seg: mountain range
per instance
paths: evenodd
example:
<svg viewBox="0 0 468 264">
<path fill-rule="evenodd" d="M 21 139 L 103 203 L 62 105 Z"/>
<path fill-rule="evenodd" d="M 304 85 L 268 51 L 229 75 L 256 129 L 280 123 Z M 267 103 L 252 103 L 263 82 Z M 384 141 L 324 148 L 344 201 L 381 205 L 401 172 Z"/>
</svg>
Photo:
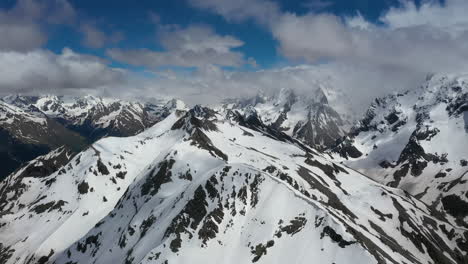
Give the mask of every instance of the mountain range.
<svg viewBox="0 0 468 264">
<path fill-rule="evenodd" d="M 19 142 L 30 148 L 43 145 L 48 148 L 26 158 L 0 184 L 0 263 L 285 263 L 402 263 L 468 263 L 468 163 L 468 75 L 431 75 L 420 87 L 376 99 L 362 118 L 353 124 L 329 104 L 326 93 L 320 88 L 305 96 L 287 88 L 270 97 L 260 93 L 252 98 L 227 100 L 216 106 L 187 106 L 177 99 L 152 104 L 91 97 L 78 98 L 9 96 L 1 99 L 2 140 Z M 20 144 L 12 143 L 4 153 L 7 158 Z"/>
<path fill-rule="evenodd" d="M 7 96 L 0 99 L 0 139 L 1 143 L 0 156 L 6 165 L 0 169 L 0 178 L 4 177 L 19 167 L 25 162 L 29 161 L 38 156 L 43 155 L 56 148 L 64 146 L 76 152 L 83 150 L 88 145 L 105 136 L 129 136 L 137 134 L 150 127 L 168 115 L 175 105 L 182 102 L 176 100 L 160 101 L 153 103 L 146 102 L 142 103 L 115 99 L 100 98 L 92 96 L 80 97 L 36 96 Z"/>
</svg>

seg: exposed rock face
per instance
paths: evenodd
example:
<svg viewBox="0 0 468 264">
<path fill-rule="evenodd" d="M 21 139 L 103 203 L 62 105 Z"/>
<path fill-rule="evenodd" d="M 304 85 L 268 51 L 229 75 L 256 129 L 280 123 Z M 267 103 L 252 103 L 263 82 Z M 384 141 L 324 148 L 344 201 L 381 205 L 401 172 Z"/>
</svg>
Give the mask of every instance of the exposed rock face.
<svg viewBox="0 0 468 264">
<path fill-rule="evenodd" d="M 0 157 L 2 161 L 2 166 L 0 166 L 0 179 L 2 179 L 7 175 L 19 167 L 23 163 L 45 154 L 54 149 L 64 145 L 76 151 L 81 150 L 87 143 L 86 139 L 77 133 L 69 130 L 60 123 L 46 115 L 34 106 L 23 109 L 6 103 L 0 100 Z"/>
<path fill-rule="evenodd" d="M 74 155 L 73 152 L 63 147 L 61 147 L 43 156 L 41 156 L 29 162 L 22 168 L 15 172 L 14 177 L 7 178 L 4 183 L 1 184 L 0 189 L 0 215 L 6 214 L 10 214 L 14 206 L 11 202 L 29 193 L 34 192 L 34 186 L 31 182 L 41 182 L 41 185 L 49 186 L 57 180 L 48 176 L 56 172 L 69 162 Z M 35 206 L 36 210 L 41 207 Z"/>
<path fill-rule="evenodd" d="M 234 110 L 236 110 L 248 117 L 253 108 L 258 117 L 264 124 L 293 137 L 314 148 L 320 150 L 324 150 L 336 144 L 336 140 L 340 138 L 345 134 L 346 122 L 342 120 L 340 116 L 328 103 L 328 99 L 322 89 L 318 88 L 313 94 L 306 96 L 299 96 L 291 89 L 282 89 L 277 95 L 270 97 L 259 95 L 250 99 L 239 100 L 232 104 L 225 103 L 225 107 Z"/>
<path fill-rule="evenodd" d="M 79 98 L 66 98 L 54 96 L 8 96 L 0 99 L 0 157 L 5 165 L 0 168 L 0 180 L 16 169 L 23 163 L 45 154 L 54 149 L 61 146 L 66 146 L 71 149 L 78 152 L 88 145 L 105 136 L 128 136 L 135 135 L 158 122 L 179 107 L 184 108 L 183 103 L 175 100 L 159 104 L 137 103 L 114 99 L 103 99 L 90 96 Z"/>
<path fill-rule="evenodd" d="M 252 111 L 248 117 L 238 112 L 220 113 L 205 107 L 197 106 L 188 111 L 176 111 L 159 123 L 136 136 L 123 138 L 110 137 L 99 140 L 86 150 L 57 163 L 58 168 L 45 169 L 31 178 L 22 174 L 27 168 L 19 170 L 0 184 L 4 214 L 0 214 L 0 255 L 2 263 L 278 263 L 309 263 L 313 260 L 319 263 L 346 263 L 351 259 L 357 263 L 466 263 L 468 233 L 456 223 L 450 223 L 446 218 L 405 192 L 376 183 L 352 169 L 333 162 L 327 157 L 302 144 L 288 135 L 263 124 Z M 57 159 L 61 154 L 36 160 L 34 164 Z M 12 198 L 12 190 L 19 185 L 23 191 Z"/>
<path fill-rule="evenodd" d="M 440 211 L 447 213 L 451 220 L 468 227 L 468 214 L 466 214 L 468 198 L 466 183 L 468 179 L 467 167 L 463 166 L 468 156 L 468 134 L 465 129 L 468 100 L 468 86 L 467 77 L 462 75 L 435 75 L 420 87 L 414 90 L 377 99 L 371 106 L 362 120 L 352 129 L 347 138 L 330 152 L 339 160 L 343 160 L 348 166 L 357 169 L 378 181 L 387 185 L 405 190 Z"/>
<path fill-rule="evenodd" d="M 53 96 L 39 98 L 33 105 L 49 116 L 61 121 L 66 127 L 78 132 L 90 140 L 94 141 L 105 136 L 131 136 L 136 134 L 153 125 L 168 115 L 181 104 L 180 101 L 174 100 L 157 104 L 135 102 L 116 99 L 112 99 L 89 96 L 77 98 L 65 98 Z"/>
</svg>

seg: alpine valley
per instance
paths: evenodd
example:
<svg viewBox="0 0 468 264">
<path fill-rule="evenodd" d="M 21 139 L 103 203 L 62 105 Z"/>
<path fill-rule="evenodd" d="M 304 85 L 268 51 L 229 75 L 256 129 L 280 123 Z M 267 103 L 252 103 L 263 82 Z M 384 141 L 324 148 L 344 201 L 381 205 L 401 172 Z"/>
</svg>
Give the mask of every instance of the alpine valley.
<svg viewBox="0 0 468 264">
<path fill-rule="evenodd" d="M 252 98 L 230 99 L 217 106 L 186 106 L 181 100 L 136 101 L 91 97 L 74 98 L 50 96 L 8 96 L 0 99 L 0 153 L 5 177 L 0 184 L 0 263 L 170 263 L 301 263 L 456 264 L 468 263 L 468 75 L 430 75 L 420 87 L 376 99 L 359 121 L 353 122 L 329 103 L 327 91 L 318 88 L 305 96 L 286 88 L 273 95 L 259 94 Z"/>
</svg>

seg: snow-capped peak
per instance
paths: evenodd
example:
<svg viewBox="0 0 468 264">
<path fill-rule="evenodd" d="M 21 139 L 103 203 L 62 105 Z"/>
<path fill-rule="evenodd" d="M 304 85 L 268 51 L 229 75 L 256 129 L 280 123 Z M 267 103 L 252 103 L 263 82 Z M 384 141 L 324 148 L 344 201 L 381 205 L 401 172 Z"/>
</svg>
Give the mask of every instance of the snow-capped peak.
<svg viewBox="0 0 468 264">
<path fill-rule="evenodd" d="M 277 96 L 275 98 L 274 104 L 278 106 L 287 108 L 292 106 L 296 101 L 297 100 L 296 95 L 293 89 L 289 88 L 282 88 L 279 92 Z"/>
<path fill-rule="evenodd" d="M 317 89 L 312 89 L 310 93 L 298 95 L 294 89 L 288 88 L 283 88 L 275 95 L 268 97 L 262 97 L 259 95 L 254 98 L 242 100 L 237 104 L 227 103 L 224 108 L 234 109 L 246 115 L 245 111 L 251 111 L 254 109 L 257 116 L 265 125 L 270 126 L 274 129 L 285 133 L 295 138 L 299 139 L 313 147 L 320 149 L 324 149 L 334 144 L 337 139 L 341 138 L 348 127 L 348 123 L 342 119 L 340 115 L 328 104 L 328 100 L 322 88 L 318 87 Z"/>
<path fill-rule="evenodd" d="M 172 99 L 166 103 L 164 107 L 168 109 L 182 110 L 186 110 L 187 108 L 186 104 L 181 100 L 179 99 Z"/>
</svg>

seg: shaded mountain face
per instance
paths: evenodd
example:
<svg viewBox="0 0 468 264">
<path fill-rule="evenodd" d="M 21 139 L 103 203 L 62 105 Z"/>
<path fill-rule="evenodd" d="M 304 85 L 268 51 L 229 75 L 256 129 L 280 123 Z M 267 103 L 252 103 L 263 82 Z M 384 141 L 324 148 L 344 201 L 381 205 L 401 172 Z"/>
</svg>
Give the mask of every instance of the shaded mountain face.
<svg viewBox="0 0 468 264">
<path fill-rule="evenodd" d="M 66 128 L 59 122 L 49 117 L 33 106 L 22 109 L 4 102 L 0 100 L 0 157 L 2 161 L 2 166 L 0 166 L 0 180 L 20 166 L 25 162 L 33 159 L 38 156 L 46 154 L 51 150 L 64 145 L 75 151 L 79 151 L 87 144 L 87 140 L 81 135 Z"/>
<path fill-rule="evenodd" d="M 155 104 L 126 101 L 118 99 L 104 98 L 89 96 L 72 98 L 52 96 L 45 96 L 43 97 L 32 97 L 28 98 L 20 97 L 19 100 L 26 102 L 25 106 L 29 107 L 28 103 L 33 102 L 31 104 L 50 117 L 56 119 L 68 128 L 79 133 L 91 141 L 94 141 L 105 136 L 129 136 L 134 135 L 153 125 L 169 114 L 177 102 L 177 100 Z"/>
<path fill-rule="evenodd" d="M 90 96 L 79 98 L 64 98 L 53 96 L 8 96 L 0 99 L 0 156 L 5 165 L 0 170 L 0 179 L 17 169 L 23 163 L 61 146 L 66 146 L 77 153 L 91 143 L 105 136 L 127 136 L 134 135 L 153 125 L 168 115 L 181 101 L 171 101 L 167 103 L 155 104 L 148 104 L 136 103 L 113 99 L 103 99 Z"/>
<path fill-rule="evenodd" d="M 419 88 L 409 92 L 389 96 L 375 100 L 363 119 L 352 130 L 348 137 L 331 151 L 348 165 L 363 172 L 378 181 L 392 187 L 398 187 L 414 195 L 432 207 L 447 214 L 451 220 L 468 227 L 468 189 L 466 184 L 468 177 L 468 76 L 458 75 L 435 75 L 428 79 L 426 83 Z"/>
<path fill-rule="evenodd" d="M 122 138 L 110 137 L 99 140 L 90 147 L 74 156 L 64 155 L 65 149 L 34 160 L 1 183 L 0 188 L 0 263 L 294 263 L 308 263 L 312 259 L 319 263 L 347 263 L 351 259 L 358 263 L 466 263 L 468 232 L 405 192 L 376 183 L 359 173 L 343 165 L 336 163 L 284 133 L 272 129 L 253 116 L 246 118 L 238 111 L 218 112 L 211 109 L 197 106 L 188 111 L 176 111 L 154 126 L 135 136 Z M 50 163 L 64 166 L 48 168 Z"/>
<path fill-rule="evenodd" d="M 311 94 L 306 96 L 299 96 L 291 89 L 282 89 L 277 95 L 270 97 L 260 94 L 253 98 L 228 102 L 223 107 L 236 110 L 248 116 L 254 112 L 262 121 L 265 124 L 276 130 L 281 131 L 301 141 L 310 146 L 319 150 L 324 150 L 336 144 L 336 140 L 342 137 L 345 133 L 347 124 L 333 108 L 328 103 L 328 99 L 322 89 L 318 88 Z"/>
</svg>

